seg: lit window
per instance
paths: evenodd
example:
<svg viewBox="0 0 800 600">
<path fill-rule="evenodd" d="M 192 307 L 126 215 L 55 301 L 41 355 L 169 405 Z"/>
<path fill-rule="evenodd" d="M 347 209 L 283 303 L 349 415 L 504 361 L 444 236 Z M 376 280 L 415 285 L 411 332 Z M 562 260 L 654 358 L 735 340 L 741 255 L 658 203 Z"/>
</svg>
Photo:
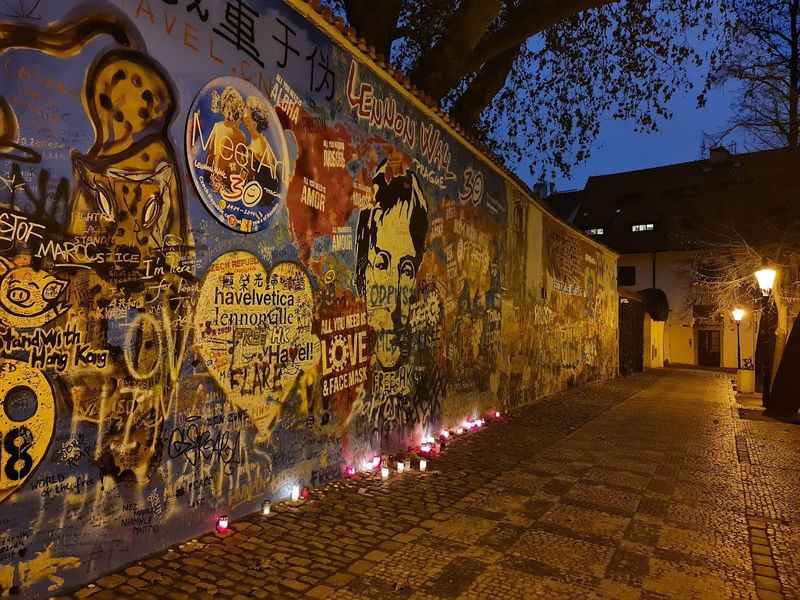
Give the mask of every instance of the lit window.
<svg viewBox="0 0 800 600">
<path fill-rule="evenodd" d="M 654 224 L 652 223 L 647 223 L 645 224 L 638 224 L 632 225 L 632 232 L 650 231 L 654 230 Z"/>
<path fill-rule="evenodd" d="M 599 236 L 604 234 L 604 228 L 591 228 L 586 230 L 586 234 L 594 236 Z"/>
</svg>

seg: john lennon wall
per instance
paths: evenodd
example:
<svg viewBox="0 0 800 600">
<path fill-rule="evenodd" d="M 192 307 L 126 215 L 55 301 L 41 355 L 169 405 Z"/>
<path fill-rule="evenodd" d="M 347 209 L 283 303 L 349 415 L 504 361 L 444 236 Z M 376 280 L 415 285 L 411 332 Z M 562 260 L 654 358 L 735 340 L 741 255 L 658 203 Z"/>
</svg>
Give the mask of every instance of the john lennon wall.
<svg viewBox="0 0 800 600">
<path fill-rule="evenodd" d="M 119 3 L 15 2 L 0 20 L 0 575 L 0 593 L 43 598 L 213 527 L 216 515 L 249 513 L 265 498 L 284 498 L 290 485 L 319 485 L 370 455 L 407 448 L 430 431 L 493 407 L 506 408 L 574 384 L 612 377 L 617 368 L 615 257 L 548 216 L 409 97 L 283 2 L 211 2 L 127 0 Z"/>
</svg>

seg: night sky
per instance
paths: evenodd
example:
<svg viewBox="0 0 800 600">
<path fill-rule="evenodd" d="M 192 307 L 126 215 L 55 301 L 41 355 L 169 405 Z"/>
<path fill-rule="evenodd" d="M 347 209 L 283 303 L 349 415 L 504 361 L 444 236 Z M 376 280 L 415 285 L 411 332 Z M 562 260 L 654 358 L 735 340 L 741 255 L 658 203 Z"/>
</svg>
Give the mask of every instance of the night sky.
<svg viewBox="0 0 800 600">
<path fill-rule="evenodd" d="M 685 95 L 676 95 L 670 104 L 674 116 L 670 121 L 660 122 L 660 131 L 649 134 L 636 133 L 629 122 L 617 121 L 609 117 L 602 121 L 601 132 L 593 147 L 591 156 L 586 162 L 575 166 L 569 178 L 559 177 L 555 183 L 558 191 L 583 188 L 589 176 L 635 170 L 668 164 L 698 160 L 701 156 L 702 131 L 711 132 L 723 129 L 731 114 L 731 104 L 735 97 L 735 85 L 730 83 L 727 87 L 716 89 L 710 94 L 707 105 L 702 110 L 696 107 L 697 90 Z M 525 169 L 519 169 L 519 175 L 531 185 L 535 183 Z M 736 148 L 736 152 L 746 152 L 740 141 Z M 697 77 L 696 90 L 703 86 Z"/>
</svg>

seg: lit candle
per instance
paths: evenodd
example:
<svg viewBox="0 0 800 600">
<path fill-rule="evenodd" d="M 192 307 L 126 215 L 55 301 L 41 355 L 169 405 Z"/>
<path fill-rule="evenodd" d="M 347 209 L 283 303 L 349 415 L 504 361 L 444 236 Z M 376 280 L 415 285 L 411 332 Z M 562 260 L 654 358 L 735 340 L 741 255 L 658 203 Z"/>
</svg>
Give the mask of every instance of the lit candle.
<svg viewBox="0 0 800 600">
<path fill-rule="evenodd" d="M 396 466 L 397 468 L 397 472 L 399 473 L 403 473 L 404 471 L 405 465 L 402 461 L 398 461 Z"/>
<path fill-rule="evenodd" d="M 464 432 L 465 431 L 463 427 L 459 427 L 456 431 L 457 435 L 462 435 Z"/>
<path fill-rule="evenodd" d="M 262 515 L 267 516 L 271 515 L 271 503 L 268 501 L 264 501 L 262 505 Z"/>
<path fill-rule="evenodd" d="M 423 458 L 424 459 L 420 459 L 419 470 L 422 472 L 426 471 L 427 465 L 427 460 Z"/>
<path fill-rule="evenodd" d="M 300 487 L 297 485 L 293 485 L 291 489 L 291 500 L 294 501 L 298 501 L 300 496 Z"/>
<path fill-rule="evenodd" d="M 501 415 L 500 411 L 495 411 L 494 416 L 496 417 L 494 418 L 499 418 Z"/>
<path fill-rule="evenodd" d="M 226 515 L 222 515 L 218 517 L 217 524 L 217 529 L 220 531 L 224 531 L 228 529 L 229 523 L 229 517 Z"/>
<path fill-rule="evenodd" d="M 381 469 L 381 477 L 384 481 L 385 480 L 389 478 L 389 468 L 385 466 L 384 465 Z"/>
</svg>

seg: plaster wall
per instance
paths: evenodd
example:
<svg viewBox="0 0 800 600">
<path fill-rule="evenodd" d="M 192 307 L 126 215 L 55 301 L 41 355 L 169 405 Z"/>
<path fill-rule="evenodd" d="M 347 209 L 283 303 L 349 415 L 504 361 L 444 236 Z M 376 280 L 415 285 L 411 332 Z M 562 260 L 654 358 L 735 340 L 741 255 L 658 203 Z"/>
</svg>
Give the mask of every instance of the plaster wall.
<svg viewBox="0 0 800 600">
<path fill-rule="evenodd" d="M 619 266 L 630 266 L 636 269 L 636 284 L 624 287 L 633 291 L 654 287 L 663 290 L 667 297 L 670 309 L 669 316 L 664 329 L 664 358 L 668 363 L 698 365 L 696 327 L 691 307 L 687 300 L 691 278 L 686 268 L 691 258 L 691 252 L 660 252 L 655 254 L 655 287 L 653 283 L 653 253 L 620 255 Z M 719 327 L 721 334 L 721 368 L 736 368 L 736 328 L 730 314 L 722 315 Z M 748 357 L 752 360 L 754 353 L 754 327 L 751 310 L 747 314 L 741 324 L 741 354 L 743 363 Z"/>
<path fill-rule="evenodd" d="M 547 214 L 526 192 L 303 3 L 127 0 L 113 3 L 50 2 L 0 17 L 0 435 L 0 596 L 49 597 L 178 541 L 212 530 L 220 514 L 235 518 L 258 509 L 265 499 L 285 500 L 293 486 L 315 486 L 343 476 L 346 467 L 418 446 L 422 438 L 494 409 L 505 410 L 564 388 L 614 377 L 618 369 L 616 255 Z"/>
</svg>

